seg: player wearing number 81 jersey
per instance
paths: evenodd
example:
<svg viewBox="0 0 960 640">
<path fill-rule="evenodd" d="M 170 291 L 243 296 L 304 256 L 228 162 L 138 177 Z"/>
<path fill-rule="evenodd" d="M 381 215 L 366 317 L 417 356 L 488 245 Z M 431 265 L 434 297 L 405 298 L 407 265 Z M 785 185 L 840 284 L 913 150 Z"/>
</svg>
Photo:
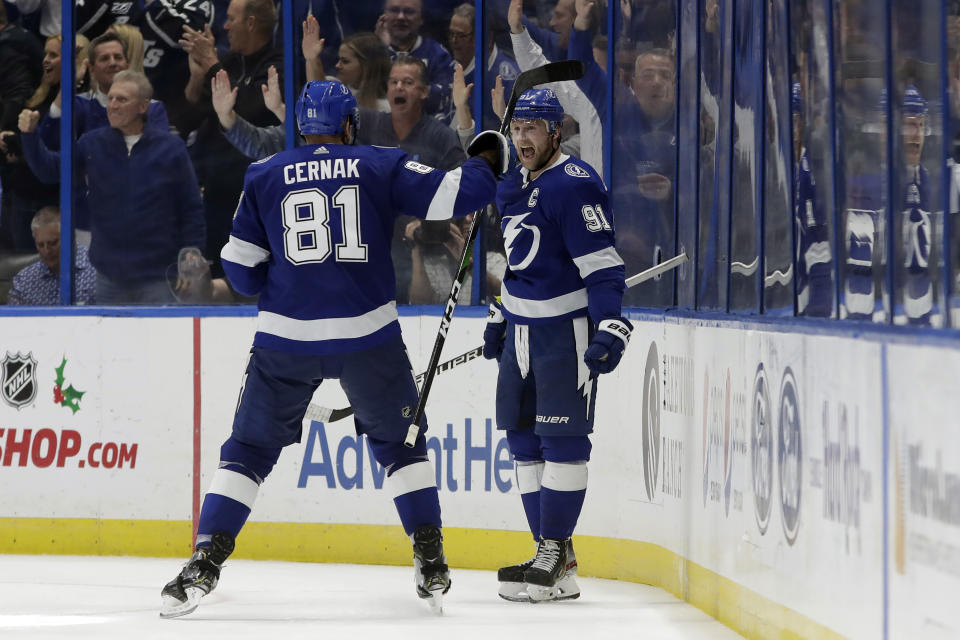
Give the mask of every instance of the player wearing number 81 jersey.
<svg viewBox="0 0 960 640">
<path fill-rule="evenodd" d="M 464 215 L 493 201 L 496 183 L 492 167 L 502 170 L 500 159 L 507 140 L 493 131 L 477 137 L 502 141 L 491 149 L 481 143 L 463 167 L 446 173 L 411 161 L 398 149 L 354 146 L 358 113 L 355 98 L 341 82 L 308 82 L 296 106 L 298 126 L 309 144 L 257 162 L 248 169 L 231 236 L 221 255 L 227 276 L 238 292 L 259 296 L 257 328 L 230 435 L 221 448 L 220 462 L 203 501 L 197 529 L 196 552 L 178 576 L 162 589 L 161 617 L 189 614 L 218 583 L 221 568 L 251 510 L 260 485 L 272 470 L 283 448 L 300 440 L 305 411 L 315 390 L 325 378 L 337 378 L 355 411 L 356 431 L 366 435 L 374 458 L 384 467 L 402 525 L 413 542 L 417 594 L 436 605 L 451 584 L 442 545 L 440 509 L 433 467 L 426 455 L 425 423 L 413 448 L 402 445 L 418 397 L 397 319 L 390 245 L 395 216 L 402 214 L 437 220 Z"/>
</svg>

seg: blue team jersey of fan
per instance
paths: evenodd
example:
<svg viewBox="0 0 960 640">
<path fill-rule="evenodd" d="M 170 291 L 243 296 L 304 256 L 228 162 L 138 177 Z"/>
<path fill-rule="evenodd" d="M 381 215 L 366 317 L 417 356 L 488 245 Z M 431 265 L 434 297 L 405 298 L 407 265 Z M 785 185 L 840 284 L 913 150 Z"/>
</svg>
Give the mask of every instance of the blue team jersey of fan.
<svg viewBox="0 0 960 640">
<path fill-rule="evenodd" d="M 501 225 L 508 265 L 501 293 L 504 314 L 508 319 L 521 324 L 539 324 L 588 314 L 594 322 L 620 316 L 624 281 L 624 263 L 616 251 L 612 212 L 609 208 L 607 190 L 592 166 L 562 153 L 557 160 L 534 180 L 528 182 L 529 171 L 515 166 L 498 187 L 497 203 L 502 215 Z"/>
<path fill-rule="evenodd" d="M 428 220 L 440 220 L 467 214 L 492 202 L 497 184 L 487 162 L 475 157 L 449 173 L 410 160 L 404 152 L 396 148 L 338 145 L 307 145 L 272 156 L 249 166 L 228 243 L 221 252 L 225 273 L 235 288 L 245 295 L 259 294 L 257 331 L 253 345 L 295 353 L 326 354 L 352 352 L 370 348 L 400 334 L 395 298 L 395 277 L 390 252 L 395 217 L 405 214 Z"/>
</svg>

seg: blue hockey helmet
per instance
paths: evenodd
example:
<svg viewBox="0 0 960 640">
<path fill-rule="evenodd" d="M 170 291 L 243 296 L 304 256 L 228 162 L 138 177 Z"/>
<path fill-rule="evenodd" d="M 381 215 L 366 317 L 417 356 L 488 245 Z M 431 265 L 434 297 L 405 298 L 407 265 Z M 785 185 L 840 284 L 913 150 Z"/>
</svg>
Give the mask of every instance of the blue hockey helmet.
<svg viewBox="0 0 960 640">
<path fill-rule="evenodd" d="M 304 86 L 295 108 L 296 119 L 301 134 L 338 135 L 344 133 L 347 118 L 351 117 L 352 121 L 347 136 L 348 143 L 352 143 L 356 136 L 356 127 L 358 122 L 359 112 L 356 100 L 348 88 L 339 81 L 325 81 L 310 81 Z"/>
<path fill-rule="evenodd" d="M 554 91 L 549 88 L 534 88 L 526 91 L 518 98 L 512 116 L 512 120 L 538 120 L 542 119 L 547 121 L 549 131 L 555 131 L 564 118 L 564 111 Z"/>
<path fill-rule="evenodd" d="M 927 103 L 914 85 L 908 85 L 904 92 L 903 111 L 903 115 L 910 116 L 925 116 L 927 113 Z"/>
</svg>

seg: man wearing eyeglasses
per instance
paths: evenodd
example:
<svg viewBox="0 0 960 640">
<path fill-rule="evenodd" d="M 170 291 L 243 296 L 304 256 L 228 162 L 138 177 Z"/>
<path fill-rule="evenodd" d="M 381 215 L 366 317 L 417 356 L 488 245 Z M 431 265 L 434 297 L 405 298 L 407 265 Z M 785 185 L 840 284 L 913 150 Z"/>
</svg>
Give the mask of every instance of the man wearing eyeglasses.
<svg viewBox="0 0 960 640">
<path fill-rule="evenodd" d="M 484 76 L 484 90 L 482 96 L 484 104 L 483 129 L 495 129 L 499 127 L 499 119 L 494 115 L 489 102 L 491 93 L 498 75 L 502 78 L 504 96 L 510 96 L 513 84 L 519 72 L 518 64 L 504 52 L 499 49 L 493 41 L 493 28 L 489 30 L 487 45 L 486 72 Z M 475 34 L 475 8 L 471 3 L 465 2 L 455 8 L 449 22 L 448 34 L 449 46 L 455 61 L 462 66 L 465 79 L 469 82 L 474 72 Z M 471 138 L 474 132 L 471 124 L 469 134 Z"/>
<path fill-rule="evenodd" d="M 376 33 L 390 50 L 392 58 L 396 59 L 400 54 L 405 54 L 422 60 L 427 68 L 429 84 L 429 93 L 424 105 L 426 113 L 449 125 L 453 117 L 453 108 L 451 88 L 453 77 L 454 62 L 448 51 L 436 41 L 422 36 L 419 32 L 423 24 L 422 7 L 422 0 L 386 0 L 383 13 L 378 20 L 376 27 Z"/>
</svg>

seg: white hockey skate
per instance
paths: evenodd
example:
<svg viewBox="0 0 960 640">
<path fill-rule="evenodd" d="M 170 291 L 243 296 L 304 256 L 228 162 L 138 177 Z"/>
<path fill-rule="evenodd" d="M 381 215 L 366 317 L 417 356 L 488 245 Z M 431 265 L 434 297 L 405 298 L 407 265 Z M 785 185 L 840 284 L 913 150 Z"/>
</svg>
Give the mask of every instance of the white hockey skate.
<svg viewBox="0 0 960 640">
<path fill-rule="evenodd" d="M 576 581 L 577 569 L 577 560 L 573 549 L 572 540 L 567 539 L 566 543 L 564 567 L 552 586 L 529 585 L 524 575 L 528 569 L 532 568 L 537 560 L 537 555 L 522 563 L 498 569 L 499 596 L 504 599 L 515 602 L 541 602 L 555 600 L 566 600 L 575 599 L 580 596 L 580 590 Z"/>
<path fill-rule="evenodd" d="M 209 546 L 202 546 L 198 548 L 177 577 L 166 584 L 161 593 L 162 598 L 160 618 L 173 618 L 189 614 L 196 610 L 202 597 L 211 592 L 218 584 L 222 564 L 234 549 L 234 539 L 227 533 L 219 532 L 213 535 Z"/>
<path fill-rule="evenodd" d="M 439 615 L 443 614 L 443 596 L 449 591 L 451 584 L 448 568 L 442 546 L 442 534 L 440 528 L 430 525 L 425 525 L 417 528 L 412 537 L 413 541 L 415 577 L 417 594 L 420 598 L 425 599 L 433 612 Z"/>
</svg>

